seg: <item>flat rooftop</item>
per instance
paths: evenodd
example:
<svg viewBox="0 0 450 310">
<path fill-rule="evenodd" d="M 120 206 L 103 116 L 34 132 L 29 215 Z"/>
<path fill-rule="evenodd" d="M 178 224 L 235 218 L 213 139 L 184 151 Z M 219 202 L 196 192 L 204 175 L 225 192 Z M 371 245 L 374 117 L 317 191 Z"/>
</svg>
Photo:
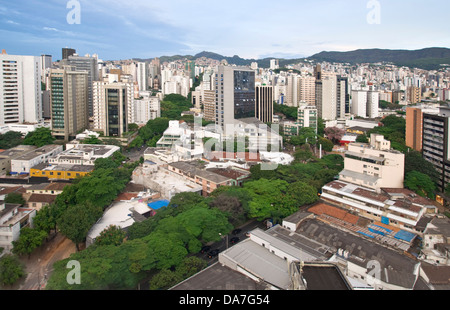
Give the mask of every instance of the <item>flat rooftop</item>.
<svg viewBox="0 0 450 310">
<path fill-rule="evenodd" d="M 264 290 L 268 287 L 263 283 L 257 282 L 242 274 L 227 267 L 223 266 L 219 263 L 215 263 L 192 277 L 178 284 L 169 290 L 184 290 L 189 291 L 212 290 L 226 290 L 247 291 Z"/>
<path fill-rule="evenodd" d="M 413 288 L 415 280 L 414 274 L 418 261 L 400 252 L 371 241 L 356 234 L 348 232 L 327 224 L 317 219 L 307 218 L 299 226 L 296 233 L 314 241 L 329 247 L 335 254 L 339 248 L 349 252 L 348 262 L 349 261 L 363 268 L 367 268 L 369 261 L 375 261 L 380 264 L 381 272 L 381 280 L 396 285 L 408 288 Z"/>
<path fill-rule="evenodd" d="M 17 160 L 30 160 L 38 156 L 40 156 L 51 152 L 59 148 L 62 148 L 62 146 L 58 145 L 47 145 L 40 148 L 35 149 L 20 156 L 14 159 Z"/>
</svg>

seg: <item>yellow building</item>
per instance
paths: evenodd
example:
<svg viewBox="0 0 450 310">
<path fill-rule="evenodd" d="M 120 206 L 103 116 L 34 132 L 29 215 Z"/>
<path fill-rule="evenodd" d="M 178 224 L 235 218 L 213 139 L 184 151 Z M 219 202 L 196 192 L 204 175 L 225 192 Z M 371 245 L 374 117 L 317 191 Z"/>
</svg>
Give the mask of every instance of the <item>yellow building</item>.
<svg viewBox="0 0 450 310">
<path fill-rule="evenodd" d="M 30 169 L 30 177 L 45 177 L 51 180 L 70 180 L 75 179 L 79 177 L 83 177 L 87 175 L 94 170 L 94 166 L 78 165 L 58 165 L 40 164 Z"/>
</svg>

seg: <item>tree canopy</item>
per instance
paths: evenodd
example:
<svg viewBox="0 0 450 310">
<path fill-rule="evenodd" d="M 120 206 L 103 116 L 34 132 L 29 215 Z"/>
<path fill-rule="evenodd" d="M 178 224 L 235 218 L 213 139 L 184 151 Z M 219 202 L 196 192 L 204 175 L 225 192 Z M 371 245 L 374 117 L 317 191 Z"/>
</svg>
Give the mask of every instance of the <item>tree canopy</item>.
<svg viewBox="0 0 450 310">
<path fill-rule="evenodd" d="M 27 134 L 23 142 L 24 145 L 33 145 L 37 147 L 41 147 L 46 145 L 53 144 L 55 140 L 50 129 L 45 127 L 42 127 L 38 128 L 34 131 Z"/>
</svg>

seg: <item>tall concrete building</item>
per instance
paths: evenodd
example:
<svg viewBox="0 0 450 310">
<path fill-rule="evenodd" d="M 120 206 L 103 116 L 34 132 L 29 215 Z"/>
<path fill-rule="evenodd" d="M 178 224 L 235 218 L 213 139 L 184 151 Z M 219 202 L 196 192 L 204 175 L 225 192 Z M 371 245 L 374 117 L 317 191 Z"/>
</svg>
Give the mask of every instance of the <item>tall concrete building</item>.
<svg viewBox="0 0 450 310">
<path fill-rule="evenodd" d="M 150 97 L 145 97 L 141 99 L 135 99 L 133 102 L 133 117 L 129 121 L 129 123 L 134 123 L 139 125 L 143 125 L 147 124 L 149 120 L 153 120 L 157 118 L 161 117 L 161 109 L 160 100 L 158 97 L 154 97 L 148 96 Z"/>
<path fill-rule="evenodd" d="M 203 93 L 203 101 L 202 99 L 203 107 L 203 117 L 205 120 L 215 122 L 216 118 L 216 103 L 215 99 L 216 99 L 214 90 L 204 90 Z"/>
<path fill-rule="evenodd" d="M 337 77 L 337 117 L 340 118 L 345 118 L 346 114 L 350 113 L 350 101 L 349 86 L 348 77 L 344 77 L 339 75 Z"/>
<path fill-rule="evenodd" d="M 306 105 L 313 106 L 315 105 L 315 86 L 316 78 L 312 76 L 300 76 L 298 80 L 298 84 L 299 102 L 305 101 L 308 104 Z"/>
<path fill-rule="evenodd" d="M 273 93 L 273 86 L 256 86 L 255 95 L 256 93 L 255 100 L 256 100 L 255 105 L 255 117 L 264 123 L 273 123 L 273 104 L 274 100 Z"/>
<path fill-rule="evenodd" d="M 432 163 L 440 175 L 440 179 L 438 180 L 439 190 L 444 192 L 447 185 L 450 181 L 450 141 L 450 108 L 441 108 L 438 114 L 423 113 L 423 139 L 422 150 L 423 158 Z"/>
<path fill-rule="evenodd" d="M 41 90 L 41 72 L 42 64 L 40 56 L 29 56 L 9 55 L 5 53 L 0 54 L 0 125 L 10 124 L 31 123 L 40 123 L 43 119 L 43 114 Z"/>
<path fill-rule="evenodd" d="M 76 50 L 71 48 L 63 48 L 62 51 L 62 60 L 67 60 L 69 56 L 72 56 L 76 54 Z"/>
<path fill-rule="evenodd" d="M 416 104 L 421 102 L 421 88 L 416 86 L 411 86 L 407 88 L 407 101 L 408 101 L 413 104 Z"/>
<path fill-rule="evenodd" d="M 67 60 L 63 60 L 60 62 L 62 66 L 67 65 L 72 66 L 78 71 L 84 71 L 88 73 L 88 104 L 89 116 L 92 117 L 93 115 L 93 93 L 92 88 L 93 82 L 99 80 L 99 76 L 98 61 L 96 57 L 84 57 L 80 56 L 76 55 L 68 56 Z"/>
<path fill-rule="evenodd" d="M 220 126 L 226 133 L 226 125 L 234 125 L 236 120 L 247 118 L 255 118 L 255 105 L 256 101 L 255 96 L 255 71 L 244 67 L 219 66 L 214 78 L 214 89 L 216 93 L 216 125 Z"/>
<path fill-rule="evenodd" d="M 148 75 L 149 77 L 148 70 L 148 64 L 144 62 L 139 62 L 137 65 L 137 75 L 136 79 L 138 83 L 139 87 L 139 91 L 147 91 L 148 89 Z"/>
<path fill-rule="evenodd" d="M 76 71 L 74 67 L 67 66 L 61 69 L 51 69 L 50 74 L 50 99 L 51 121 L 53 134 L 56 138 L 68 141 L 70 138 L 75 136 L 78 131 L 89 128 L 88 97 L 88 72 L 84 71 Z"/>
<path fill-rule="evenodd" d="M 379 92 L 375 91 L 357 90 L 352 90 L 352 104 L 351 113 L 356 116 L 364 118 L 377 118 L 379 115 Z"/>
<path fill-rule="evenodd" d="M 406 130 L 405 141 L 407 146 L 419 152 L 423 151 L 422 150 L 422 146 L 423 124 L 423 116 L 422 109 L 415 107 L 407 107 L 406 112 Z"/>
<path fill-rule="evenodd" d="M 306 128 L 304 127 L 312 128 L 317 131 L 318 125 L 318 112 L 316 107 L 314 106 L 308 105 L 307 102 L 301 102 L 298 111 L 298 119 L 297 123 L 299 124 L 300 128 Z"/>
<path fill-rule="evenodd" d="M 121 137 L 123 133 L 128 131 L 128 124 L 133 122 L 135 115 L 133 102 L 134 98 L 134 83 L 116 82 L 112 83 L 101 81 L 96 81 L 94 84 L 94 118 L 93 129 L 97 131 L 102 131 L 105 136 L 112 136 Z"/>
<path fill-rule="evenodd" d="M 337 117 L 337 79 L 335 74 L 329 74 L 325 75 L 322 73 L 318 74 L 323 78 L 316 80 L 316 101 L 315 105 L 318 110 L 318 116 L 325 120 L 335 120 Z"/>
</svg>

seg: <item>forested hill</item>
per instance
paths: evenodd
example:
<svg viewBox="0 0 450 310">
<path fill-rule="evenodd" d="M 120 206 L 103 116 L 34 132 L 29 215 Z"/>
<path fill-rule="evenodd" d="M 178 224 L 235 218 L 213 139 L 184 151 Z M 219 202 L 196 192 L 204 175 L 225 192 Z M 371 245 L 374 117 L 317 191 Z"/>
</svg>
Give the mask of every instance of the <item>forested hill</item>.
<svg viewBox="0 0 450 310">
<path fill-rule="evenodd" d="M 450 67 L 450 49 L 446 48 L 427 48 L 419 50 L 399 50 L 377 49 L 361 49 L 353 51 L 341 52 L 325 51 L 314 55 L 308 58 L 286 59 L 278 59 L 280 67 L 284 67 L 291 64 L 296 64 L 310 60 L 320 62 L 325 61 L 327 62 L 357 64 L 366 63 L 376 63 L 385 62 L 392 63 L 398 66 L 404 66 L 412 68 L 419 68 L 429 70 L 438 70 L 446 64 Z M 215 53 L 204 51 L 193 56 L 189 55 L 160 56 L 160 62 L 180 60 L 195 60 L 204 57 L 220 61 L 225 60 L 230 64 L 241 66 L 250 66 L 252 62 L 257 62 L 259 67 L 264 68 L 269 68 L 271 58 L 257 59 L 244 59 L 237 55 L 231 57 L 225 56 Z M 152 59 L 134 59 L 140 61 L 149 61 Z"/>
<path fill-rule="evenodd" d="M 450 66 L 450 49 L 446 48 L 425 48 L 427 49 L 415 50 L 398 50 L 376 49 L 363 49 L 346 52 L 322 52 L 309 57 L 310 60 L 331 62 L 356 64 L 359 63 L 368 63 L 391 62 L 398 66 L 415 67 L 430 70 L 437 70 L 442 67 L 441 65 L 446 64 Z"/>
</svg>

